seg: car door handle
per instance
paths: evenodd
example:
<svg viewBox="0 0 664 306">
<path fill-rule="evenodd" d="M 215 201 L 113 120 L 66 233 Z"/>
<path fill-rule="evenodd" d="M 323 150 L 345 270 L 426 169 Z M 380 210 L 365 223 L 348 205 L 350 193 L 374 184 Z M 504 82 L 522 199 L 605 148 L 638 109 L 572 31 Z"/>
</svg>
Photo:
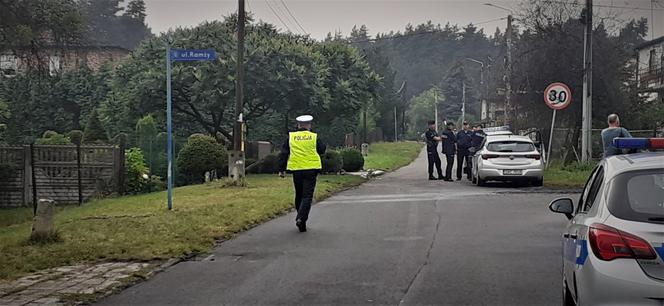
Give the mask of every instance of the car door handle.
<svg viewBox="0 0 664 306">
<path fill-rule="evenodd" d="M 562 236 L 565 238 L 577 239 L 579 237 L 575 234 L 571 234 L 567 233 Z"/>
</svg>

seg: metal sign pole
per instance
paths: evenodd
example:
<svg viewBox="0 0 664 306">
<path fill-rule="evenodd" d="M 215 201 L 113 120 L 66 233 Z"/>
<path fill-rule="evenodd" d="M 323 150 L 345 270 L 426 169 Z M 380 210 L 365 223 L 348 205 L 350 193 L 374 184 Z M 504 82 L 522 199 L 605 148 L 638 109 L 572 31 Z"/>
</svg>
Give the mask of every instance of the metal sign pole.
<svg viewBox="0 0 664 306">
<path fill-rule="evenodd" d="M 551 156 L 551 150 L 553 139 L 554 129 L 556 117 L 556 114 L 557 110 L 553 108 L 553 111 L 551 127 L 549 140 L 548 147 L 546 155 L 546 165 L 547 169 L 550 164 Z"/>
<path fill-rule="evenodd" d="M 167 172 L 168 204 L 168 209 L 171 210 L 172 206 L 173 172 L 173 167 L 172 162 L 173 158 L 172 135 L 172 106 L 171 83 L 171 54 L 170 44 L 167 42 L 166 53 L 167 77 L 167 150 L 168 166 Z"/>
</svg>

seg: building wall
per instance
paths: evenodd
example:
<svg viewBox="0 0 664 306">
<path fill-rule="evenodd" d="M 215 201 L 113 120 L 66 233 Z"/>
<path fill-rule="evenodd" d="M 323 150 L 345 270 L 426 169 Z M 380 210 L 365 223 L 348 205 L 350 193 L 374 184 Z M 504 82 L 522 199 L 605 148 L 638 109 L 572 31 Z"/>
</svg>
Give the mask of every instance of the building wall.
<svg viewBox="0 0 664 306">
<path fill-rule="evenodd" d="M 76 47 L 76 48 L 44 50 L 39 56 L 31 55 L 21 55 L 17 56 L 9 53 L 2 53 L 2 68 L 6 76 L 7 72 L 13 69 L 7 70 L 8 65 L 8 59 L 13 59 L 15 69 L 15 73 L 24 73 L 36 65 L 54 74 L 60 71 L 64 72 L 75 71 L 85 66 L 97 72 L 105 63 L 109 63 L 114 67 L 124 59 L 129 56 L 130 51 L 119 47 Z"/>
<path fill-rule="evenodd" d="M 664 42 L 658 44 L 646 47 L 638 50 L 638 67 L 637 80 L 639 85 L 639 89 L 644 90 L 651 89 L 664 90 L 664 65 L 663 61 L 664 47 Z M 653 62 L 654 70 L 650 71 L 650 59 L 652 50 L 654 50 L 654 64 Z"/>
</svg>

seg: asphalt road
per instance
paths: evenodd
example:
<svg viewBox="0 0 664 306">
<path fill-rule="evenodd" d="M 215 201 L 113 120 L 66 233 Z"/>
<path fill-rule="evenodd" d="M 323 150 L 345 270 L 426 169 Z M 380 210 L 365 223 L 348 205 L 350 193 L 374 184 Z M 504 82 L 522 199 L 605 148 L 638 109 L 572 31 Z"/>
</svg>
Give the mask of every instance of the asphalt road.
<svg viewBox="0 0 664 306">
<path fill-rule="evenodd" d="M 482 188 L 473 186 L 467 181 L 455 182 L 427 181 L 425 154 L 409 166 L 319 203 L 312 208 L 308 233 L 299 233 L 294 226 L 294 213 L 268 222 L 224 243 L 205 259 L 180 263 L 144 282 L 99 302 L 103 305 L 257 305 L 261 304 L 306 305 L 320 304 L 353 305 L 560 305 L 561 296 L 560 279 L 560 240 L 564 217 L 549 212 L 547 208 L 549 201 L 562 195 L 498 185 Z"/>
</svg>

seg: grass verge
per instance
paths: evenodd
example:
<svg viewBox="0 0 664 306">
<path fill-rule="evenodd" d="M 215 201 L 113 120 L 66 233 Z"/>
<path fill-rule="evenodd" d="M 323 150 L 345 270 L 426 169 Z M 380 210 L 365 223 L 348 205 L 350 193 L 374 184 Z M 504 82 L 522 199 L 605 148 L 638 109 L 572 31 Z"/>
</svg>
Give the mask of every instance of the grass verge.
<svg viewBox="0 0 664 306">
<path fill-rule="evenodd" d="M 553 164 L 544 171 L 544 186 L 555 189 L 565 189 L 570 188 L 575 189 L 579 189 L 583 188 L 591 173 L 594 166 L 594 164 L 574 164 L 563 166 L 559 164 Z"/>
<path fill-rule="evenodd" d="M 413 161 L 420 153 L 423 145 L 420 143 L 412 141 L 408 141 L 404 142 L 386 142 L 374 143 L 370 145 L 370 150 L 369 154 L 365 159 L 364 169 L 378 169 L 388 171 L 392 171 L 407 165 Z"/>
</svg>

